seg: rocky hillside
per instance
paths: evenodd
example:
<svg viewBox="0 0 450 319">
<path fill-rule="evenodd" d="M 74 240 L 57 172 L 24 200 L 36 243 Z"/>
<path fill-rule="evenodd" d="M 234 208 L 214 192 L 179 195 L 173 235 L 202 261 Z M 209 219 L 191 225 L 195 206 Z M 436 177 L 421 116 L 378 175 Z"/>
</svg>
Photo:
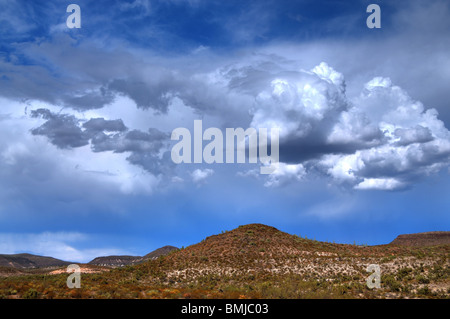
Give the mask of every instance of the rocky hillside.
<svg viewBox="0 0 450 319">
<path fill-rule="evenodd" d="M 450 244 L 450 231 L 435 231 L 433 232 L 425 232 L 421 233 L 407 234 L 399 235 L 395 240 L 390 243 L 393 245 L 405 246 L 416 247 L 423 247 Z"/>
</svg>

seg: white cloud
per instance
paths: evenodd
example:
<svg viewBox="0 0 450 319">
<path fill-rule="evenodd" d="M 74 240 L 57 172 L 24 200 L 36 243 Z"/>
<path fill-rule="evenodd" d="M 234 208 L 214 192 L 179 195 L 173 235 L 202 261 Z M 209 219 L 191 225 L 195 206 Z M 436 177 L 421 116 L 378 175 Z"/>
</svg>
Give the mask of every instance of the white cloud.
<svg viewBox="0 0 450 319">
<path fill-rule="evenodd" d="M 140 16 L 146 16 L 150 14 L 151 14 L 152 10 L 151 1 L 149 0 L 135 0 L 132 2 L 126 2 L 120 3 L 120 9 L 124 11 L 135 10 L 135 9 L 139 10 Z"/>
<path fill-rule="evenodd" d="M 266 182 L 265 180 L 264 186 L 269 187 L 275 187 L 284 185 L 293 182 L 298 182 L 303 178 L 306 173 L 305 169 L 302 164 L 292 164 L 278 163 L 276 170 L 272 174 L 268 175 Z"/>
<path fill-rule="evenodd" d="M 394 178 L 365 178 L 362 182 L 355 186 L 355 189 L 368 190 L 366 189 L 379 190 L 393 190 L 401 188 L 405 186 L 405 184 L 400 181 L 399 181 Z"/>
<path fill-rule="evenodd" d="M 273 74 L 269 86 L 259 85 L 251 125 L 255 127 L 280 127 L 281 148 L 285 142 L 284 155 L 292 153 L 294 157 L 291 161 L 313 167 L 321 168 L 338 183 L 345 183 L 357 189 L 370 189 L 390 190 L 402 188 L 450 164 L 450 133 L 438 116 L 437 110 L 426 109 L 422 103 L 411 98 L 405 90 L 393 84 L 389 78 L 375 77 L 366 83 L 362 93 L 353 99 L 348 98 L 345 92 L 344 76 L 323 62 L 309 71 L 292 71 Z M 267 179 L 266 185 L 274 186 L 280 184 L 276 174 Z M 308 153 L 308 147 L 315 152 L 310 154 L 308 162 L 301 162 L 302 150 Z M 295 155 L 299 158 L 296 162 Z"/>
<path fill-rule="evenodd" d="M 191 173 L 191 177 L 194 183 L 199 183 L 203 182 L 209 177 L 214 174 L 214 171 L 211 169 L 206 169 L 200 170 L 202 169 L 196 169 Z"/>
<path fill-rule="evenodd" d="M 256 104 L 254 108 L 251 126 L 257 128 L 263 128 L 280 127 L 280 139 L 294 136 L 299 137 L 304 137 L 310 134 L 312 130 L 323 123 L 326 117 L 346 107 L 345 102 L 343 76 L 330 67 L 326 63 L 322 63 L 311 71 L 295 71 L 291 70 L 276 75 L 272 75 L 273 79 L 270 83 L 270 86 L 264 86 L 258 87 L 259 91 L 256 97 Z"/>
</svg>

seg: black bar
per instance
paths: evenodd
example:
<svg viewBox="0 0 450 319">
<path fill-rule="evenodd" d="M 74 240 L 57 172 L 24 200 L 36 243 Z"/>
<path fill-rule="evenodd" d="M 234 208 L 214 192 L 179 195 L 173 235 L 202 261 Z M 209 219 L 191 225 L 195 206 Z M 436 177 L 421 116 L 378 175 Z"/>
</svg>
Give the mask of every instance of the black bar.
<svg viewBox="0 0 450 319">
<path fill-rule="evenodd" d="M 339 300 L 335 299 L 329 300 L 272 300 L 263 300 L 259 299 L 249 300 L 232 299 L 206 300 L 159 300 L 69 300 L 58 299 L 54 300 L 0 300 L 0 308 L 3 313 L 8 310 L 22 314 L 29 311 L 33 315 L 39 314 L 48 315 L 54 314 L 60 316 L 66 314 L 81 316 L 106 315 L 116 315 L 123 312 L 133 314 L 144 314 L 146 318 L 158 318 L 157 313 L 161 313 L 168 318 L 302 318 L 317 315 L 329 317 L 356 317 L 360 318 L 366 315 L 376 314 L 381 317 L 390 316 L 397 312 L 403 316 L 415 314 L 429 307 L 433 307 L 433 312 L 438 313 L 439 308 L 448 309 L 449 301 L 442 299 L 438 300 L 424 299 L 414 300 Z M 190 310 L 190 313 L 183 313 L 183 310 Z M 212 306 L 214 310 L 211 315 Z"/>
</svg>

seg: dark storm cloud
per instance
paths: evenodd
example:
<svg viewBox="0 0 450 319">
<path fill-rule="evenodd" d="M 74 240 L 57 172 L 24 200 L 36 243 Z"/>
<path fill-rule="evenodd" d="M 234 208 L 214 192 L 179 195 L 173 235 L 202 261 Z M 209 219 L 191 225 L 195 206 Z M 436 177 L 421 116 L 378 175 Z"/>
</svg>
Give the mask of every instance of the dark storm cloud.
<svg viewBox="0 0 450 319">
<path fill-rule="evenodd" d="M 80 128 L 78 119 L 71 115 L 63 114 L 55 114 L 46 109 L 31 110 L 31 117 L 36 118 L 41 117 L 47 120 L 44 124 L 37 128 L 31 130 L 32 135 L 42 135 L 47 137 L 51 143 L 60 148 L 71 148 L 84 146 L 89 143 L 89 136 Z"/>
<path fill-rule="evenodd" d="M 166 176 L 171 176 L 176 165 L 171 159 L 170 151 L 165 151 L 161 157 L 151 153 L 147 152 L 132 152 L 130 156 L 126 158 L 131 164 L 137 165 L 150 172 L 154 174 L 162 174 Z"/>
<path fill-rule="evenodd" d="M 171 97 L 170 93 L 172 92 L 173 83 L 167 82 L 161 82 L 154 85 L 149 84 L 142 81 L 138 81 L 131 79 L 126 80 L 122 79 L 115 79 L 109 84 L 108 88 L 113 91 L 120 93 L 129 97 L 136 103 L 137 107 L 145 109 L 151 108 L 166 114 Z"/>
<path fill-rule="evenodd" d="M 113 120 L 106 120 L 103 118 L 91 118 L 91 119 L 83 124 L 83 128 L 84 128 L 89 131 L 96 132 L 101 132 L 105 131 L 112 132 L 122 132 L 127 130 L 127 127 L 126 127 L 121 119 Z"/>
<path fill-rule="evenodd" d="M 147 132 L 137 130 L 133 130 L 112 135 L 107 135 L 103 133 L 97 134 L 92 138 L 91 145 L 93 152 L 111 151 L 118 153 L 130 152 L 130 155 L 126 158 L 131 164 L 139 166 L 148 171 L 154 174 L 159 174 L 163 172 L 170 174 L 169 170 L 174 167 L 174 163 L 170 160 L 170 152 L 163 151 L 169 139 L 169 135 L 151 127 Z M 161 150 L 163 153 L 162 159 L 160 155 Z"/>
<path fill-rule="evenodd" d="M 169 135 L 152 128 L 147 132 L 143 132 L 138 130 L 134 130 L 112 135 L 98 134 L 92 139 L 92 148 L 94 152 L 113 151 L 117 153 L 130 152 L 140 153 L 144 152 L 148 152 L 152 153 L 157 152 L 163 147 L 165 141 L 169 140 Z"/>
<path fill-rule="evenodd" d="M 99 152 L 112 151 L 116 153 L 130 152 L 130 156 L 126 159 L 134 165 L 138 165 L 151 172 L 161 172 L 161 168 L 165 165 L 159 157 L 159 153 L 166 145 L 170 135 L 151 127 L 147 132 L 137 130 L 129 130 L 125 125 L 121 119 L 111 120 L 106 120 L 103 118 L 93 118 L 81 124 L 82 121 L 72 115 L 64 114 L 56 114 L 47 109 L 38 109 L 31 111 L 31 117 L 35 118 L 40 117 L 46 120 L 44 124 L 32 130 L 32 134 L 46 136 L 52 144 L 62 149 L 75 148 L 90 144 L 93 152 Z M 167 155 L 165 159 L 167 163 Z"/>
<path fill-rule="evenodd" d="M 85 110 L 102 108 L 102 107 L 111 103 L 114 101 L 114 95 L 102 87 L 96 92 L 91 92 L 77 96 L 71 96 L 71 95 L 63 97 L 63 104 L 76 110 L 80 110 L 81 111 Z"/>
</svg>

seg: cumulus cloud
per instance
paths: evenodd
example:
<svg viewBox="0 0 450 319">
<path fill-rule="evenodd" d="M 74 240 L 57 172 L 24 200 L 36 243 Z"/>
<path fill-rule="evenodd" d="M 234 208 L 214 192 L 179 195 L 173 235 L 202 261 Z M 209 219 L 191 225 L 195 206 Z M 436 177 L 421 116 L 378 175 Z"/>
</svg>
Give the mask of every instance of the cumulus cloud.
<svg viewBox="0 0 450 319">
<path fill-rule="evenodd" d="M 191 173 L 191 177 L 193 182 L 196 183 L 203 183 L 209 177 L 214 174 L 214 171 L 211 169 L 197 169 L 192 172 Z"/>
<path fill-rule="evenodd" d="M 364 178 L 364 180 L 357 185 L 356 184 L 355 189 L 359 189 L 364 190 L 364 189 L 385 190 L 392 190 L 399 189 L 405 186 L 404 183 L 394 178 Z"/>
<path fill-rule="evenodd" d="M 299 180 L 310 172 L 321 172 L 337 183 L 360 189 L 380 189 L 389 190 L 405 188 L 429 174 L 435 173 L 449 164 L 449 132 L 434 109 L 427 109 L 422 103 L 411 98 L 407 92 L 385 77 L 375 77 L 366 83 L 358 96 L 347 97 L 347 85 L 343 74 L 323 61 L 309 70 L 295 69 L 291 63 L 261 55 L 235 64 L 214 68 L 208 72 L 174 78 L 170 72 L 160 73 L 157 79 L 135 82 L 131 79 L 112 80 L 107 88 L 126 95 L 135 101 L 137 107 L 148 108 L 161 112 L 160 117 L 169 116 L 168 109 L 174 98 L 179 99 L 184 107 L 193 109 L 201 115 L 208 115 L 221 126 L 249 126 L 257 128 L 279 127 L 280 131 L 280 164 L 279 171 L 266 178 L 265 185 L 271 187 Z M 168 174 L 174 166 L 168 155 L 168 134 L 153 128 L 146 131 L 127 128 L 120 119 L 111 120 L 96 117 L 83 122 L 73 115 L 54 113 L 44 109 L 31 111 L 31 117 L 41 117 L 47 122 L 32 130 L 33 135 L 46 135 L 52 143 L 61 148 L 73 148 L 90 145 L 93 152 L 129 153 L 128 161 L 154 174 Z M 197 170 L 192 175 L 193 182 L 199 182 L 211 175 L 213 171 Z"/>
<path fill-rule="evenodd" d="M 366 83 L 362 93 L 353 99 L 346 96 L 346 86 L 344 76 L 325 63 L 321 63 L 309 71 L 298 71 L 292 70 L 272 73 L 261 71 L 266 80 L 254 87 L 255 103 L 251 112 L 251 127 L 280 127 L 280 158 L 282 162 L 278 173 L 268 177 L 265 186 L 274 186 L 280 184 L 280 178 L 285 175 L 285 164 L 301 165 L 302 175 L 309 171 L 321 171 L 332 178 L 335 182 L 359 189 L 395 190 L 407 187 L 416 181 L 449 165 L 450 152 L 450 133 L 439 118 L 435 109 L 426 109 L 422 103 L 411 98 L 405 90 L 393 84 L 389 78 L 376 77 Z"/>
<path fill-rule="evenodd" d="M 302 138 L 312 133 L 316 127 L 326 123 L 328 117 L 336 114 L 346 108 L 346 101 L 344 96 L 345 88 L 342 76 L 336 72 L 326 64 L 322 63 L 310 72 L 306 71 L 295 71 L 291 70 L 271 75 L 272 79 L 267 87 L 259 87 L 259 92 L 256 98 L 256 104 L 251 125 L 254 127 L 280 127 L 280 139 L 286 139 L 289 137 L 295 137 Z"/>
<path fill-rule="evenodd" d="M 305 169 L 302 164 L 291 164 L 279 163 L 276 169 L 273 173 L 268 176 L 264 186 L 269 187 L 275 187 L 284 185 L 288 184 L 292 182 L 297 182 L 301 180 L 306 173 Z"/>
<path fill-rule="evenodd" d="M 422 103 L 414 100 L 401 88 L 392 84 L 391 79 L 377 77 L 366 83 L 363 93 L 357 98 L 353 100 L 353 109 L 363 112 L 368 121 L 367 125 L 376 125 L 383 133 L 383 138 L 378 140 L 382 143 L 363 149 L 359 149 L 351 154 L 329 154 L 319 160 L 319 165 L 326 167 L 327 173 L 339 182 L 349 182 L 357 189 L 382 189 L 387 190 L 400 189 L 429 174 L 434 173 L 449 165 L 450 153 L 450 133 L 438 118 L 437 110 L 431 109 L 425 109 Z M 352 129 L 356 122 L 352 121 L 347 123 L 346 127 Z"/>
<path fill-rule="evenodd" d="M 91 41 L 78 41 L 67 34 L 61 34 L 38 43 L 33 41 L 10 45 L 15 49 L 0 58 L 0 68 L 5 71 L 1 79 L 0 94 L 16 99 L 45 101 L 56 107 L 65 107 L 65 113 L 56 113 L 42 108 L 31 111 L 32 118 L 41 118 L 46 121 L 30 131 L 35 136 L 46 136 L 52 144 L 64 150 L 89 146 L 92 152 L 126 154 L 129 163 L 155 175 L 170 175 L 174 165 L 168 155 L 168 134 L 163 130 L 148 127 L 164 123 L 167 132 L 174 128 L 173 122 L 187 126 L 185 118 L 206 118 L 217 127 L 231 127 L 280 128 L 280 171 L 265 179 L 266 186 L 276 186 L 300 180 L 312 172 L 319 172 L 331 178 L 333 182 L 360 189 L 397 189 L 407 187 L 425 176 L 448 166 L 449 132 L 435 110 L 413 98 L 390 78 L 370 75 L 375 71 L 368 68 L 372 60 L 366 55 L 369 45 L 364 42 L 352 53 L 357 61 L 356 71 L 334 56 L 342 56 L 349 60 L 346 45 L 317 43 L 294 46 L 290 55 L 288 46 L 278 45 L 256 51 L 240 53 L 236 62 L 229 58 L 214 56 L 213 49 L 199 56 L 162 58 L 137 50 L 124 50 L 115 46 L 107 50 Z M 106 107 L 127 96 L 141 112 L 155 113 L 155 123 L 136 130 L 133 122 L 123 123 L 122 119 L 112 116 L 112 120 L 99 116 L 83 117 L 90 111 L 106 112 Z M 332 65 L 325 62 L 311 64 L 316 54 L 329 57 L 353 72 L 345 74 Z M 120 7 L 130 13 L 140 8 L 152 9 L 148 1 L 135 1 Z M 170 109 L 181 104 L 179 115 L 176 119 Z M 298 173 L 288 174 L 286 167 L 299 167 Z M 122 114 L 136 112 L 127 105 Z M 385 44 L 396 48 L 392 39 Z M 350 96 L 347 76 L 352 84 Z M 445 65 L 448 61 L 444 57 L 439 60 Z M 24 63 L 25 59 L 33 62 L 32 66 Z M 399 72 L 396 67 L 391 65 L 394 74 Z M 439 68 L 441 79 L 445 76 Z M 356 92 L 362 85 L 362 92 Z"/>
<path fill-rule="evenodd" d="M 211 87 L 218 96 L 225 96 L 224 88 L 242 102 L 253 96 L 254 102 L 249 109 L 249 126 L 257 128 L 280 127 L 280 169 L 266 179 L 265 185 L 271 187 L 299 180 L 310 171 L 320 170 L 338 183 L 359 189 L 375 189 L 392 190 L 406 187 L 422 177 L 435 172 L 448 165 L 449 151 L 449 132 L 434 109 L 427 109 L 418 101 L 413 100 L 404 90 L 393 84 L 389 78 L 376 77 L 366 83 L 361 94 L 353 98 L 347 97 L 345 77 L 326 63 L 321 63 L 310 70 L 294 70 L 280 63 L 271 62 L 267 64 L 257 61 L 243 67 L 242 62 L 235 66 L 216 69 L 207 75 L 197 76 L 195 81 L 205 87 Z M 127 160 L 155 173 L 162 163 L 155 154 L 162 149 L 166 135 L 156 130 L 147 132 L 133 131 L 124 132 L 121 126 L 116 134 L 97 133 L 92 139 L 92 149 L 96 151 L 133 152 Z M 85 132 L 80 132 L 73 118 L 63 118 L 40 129 L 56 129 L 67 122 L 70 130 L 66 136 L 67 140 L 75 139 L 70 145 L 85 144 L 90 124 L 84 123 Z M 195 105 L 199 110 L 206 111 L 200 106 L 210 101 L 210 94 L 196 90 L 195 100 L 185 90 L 187 86 L 177 83 L 178 95 L 187 105 Z M 213 172 L 197 170 L 191 176 L 196 183 L 203 180 Z M 214 105 L 220 114 L 223 110 L 224 104 Z M 164 106 L 159 106 L 160 110 L 165 111 Z M 54 143 L 64 143 L 55 139 Z M 166 153 L 166 159 L 172 164 Z"/>
</svg>

